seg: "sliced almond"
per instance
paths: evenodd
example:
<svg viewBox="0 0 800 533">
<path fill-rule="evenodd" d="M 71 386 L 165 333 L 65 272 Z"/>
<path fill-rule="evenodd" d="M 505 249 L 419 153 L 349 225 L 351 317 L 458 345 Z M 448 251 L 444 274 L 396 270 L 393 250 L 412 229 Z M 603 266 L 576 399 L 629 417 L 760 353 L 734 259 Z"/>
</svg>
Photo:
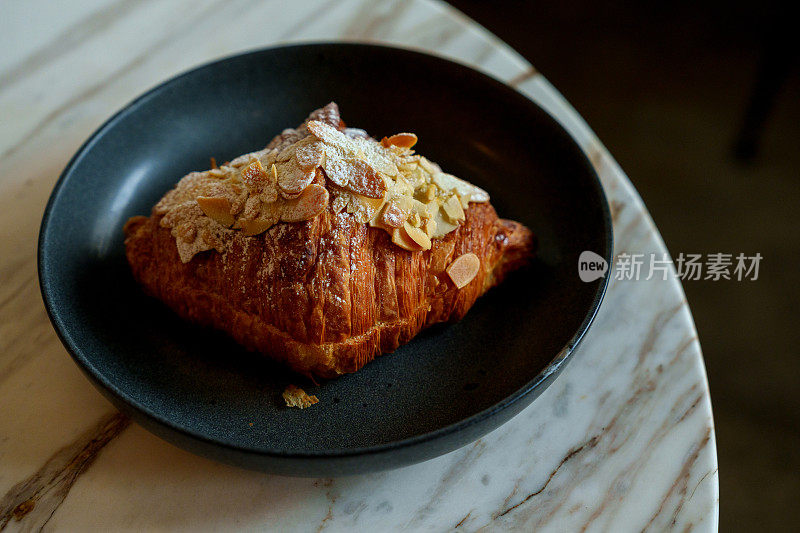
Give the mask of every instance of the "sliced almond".
<svg viewBox="0 0 800 533">
<path fill-rule="evenodd" d="M 182 241 L 186 243 L 190 243 L 194 242 L 196 237 L 197 233 L 196 227 L 190 222 L 185 222 L 174 228 L 177 235 Z"/>
<path fill-rule="evenodd" d="M 208 227 L 203 227 L 198 230 L 198 234 L 203 242 L 208 246 L 217 250 L 221 250 L 223 248 L 223 244 L 219 237 Z"/>
<path fill-rule="evenodd" d="M 326 157 L 322 167 L 326 175 L 332 182 L 341 187 L 345 187 L 348 183 L 350 179 L 350 168 L 346 161 L 337 157 Z"/>
<path fill-rule="evenodd" d="M 260 195 L 261 199 L 265 202 L 275 202 L 278 196 L 277 183 L 278 178 L 276 165 L 273 163 L 270 168 L 270 172 L 268 174 L 267 182 Z"/>
<path fill-rule="evenodd" d="M 396 201 L 392 201 L 386 205 L 380 219 L 381 222 L 387 226 L 394 228 L 400 228 L 408 217 L 408 211 L 402 209 Z"/>
<path fill-rule="evenodd" d="M 435 174 L 440 172 L 438 165 L 436 165 L 423 156 L 421 156 L 419 162 L 420 166 L 429 174 Z"/>
<path fill-rule="evenodd" d="M 350 195 L 345 192 L 339 191 L 332 202 L 332 209 L 335 214 L 340 213 L 348 204 L 350 200 Z"/>
<path fill-rule="evenodd" d="M 443 203 L 442 208 L 449 219 L 453 223 L 465 220 L 465 215 L 459 199 L 457 195 L 453 195 Z"/>
<path fill-rule="evenodd" d="M 231 214 L 231 203 L 227 198 L 221 197 L 211 197 L 199 196 L 196 200 L 200 207 L 207 216 L 218 223 L 229 228 L 233 223 L 235 218 Z"/>
<path fill-rule="evenodd" d="M 385 231 L 391 235 L 395 228 L 389 226 L 384 223 L 381 216 L 377 216 L 372 218 L 369 222 L 369 226 L 381 229 Z"/>
<path fill-rule="evenodd" d="M 480 259 L 473 253 L 467 253 L 460 256 L 456 259 L 447 267 L 446 271 L 449 276 L 457 288 L 461 289 L 472 281 L 478 273 L 480 266 Z"/>
<path fill-rule="evenodd" d="M 374 141 L 362 138 L 357 138 L 353 139 L 348 139 L 348 143 L 343 143 L 337 146 L 342 156 L 352 157 L 367 161 L 375 171 L 391 177 L 396 176 L 399 171 L 391 156 L 387 157 L 384 150 L 375 145 Z"/>
<path fill-rule="evenodd" d="M 298 147 L 295 153 L 295 158 L 300 168 L 306 171 L 314 170 L 322 164 L 324 153 L 322 144 L 318 142 L 314 142 L 314 143 Z"/>
<path fill-rule="evenodd" d="M 394 162 L 373 149 L 365 154 L 365 158 L 374 169 L 376 171 L 391 177 L 395 177 L 398 175 L 399 171 Z"/>
<path fill-rule="evenodd" d="M 419 203 L 410 196 L 404 196 L 397 196 L 393 198 L 393 201 L 399 205 L 406 213 L 410 214 L 415 211 L 417 207 L 423 205 Z"/>
<path fill-rule="evenodd" d="M 316 174 L 314 169 L 307 171 L 301 168 L 294 159 L 280 164 L 276 171 L 278 176 L 278 185 L 283 196 L 289 198 L 295 197 L 305 190 L 313 180 Z"/>
<path fill-rule="evenodd" d="M 292 143 L 285 147 L 280 152 L 276 154 L 276 160 L 279 162 L 285 162 L 291 160 L 295 156 L 297 148 L 299 143 Z"/>
<path fill-rule="evenodd" d="M 417 168 L 418 164 L 416 161 L 402 161 L 398 166 L 398 170 L 407 173 L 414 171 Z"/>
<path fill-rule="evenodd" d="M 234 225 L 234 229 L 240 229 L 244 235 L 253 236 L 262 233 L 280 221 L 283 205 L 281 201 L 266 203 L 259 203 L 249 209 L 245 209 L 245 216 L 238 219 Z"/>
<path fill-rule="evenodd" d="M 409 196 L 413 195 L 414 191 L 414 187 L 404 178 L 401 176 L 397 176 L 393 188 L 393 193 L 398 195 Z"/>
<path fill-rule="evenodd" d="M 433 174 L 433 181 L 439 188 L 445 191 L 450 191 L 454 190 L 458 195 L 468 195 L 471 202 L 489 202 L 489 196 L 486 191 L 470 183 L 447 173 L 438 172 Z"/>
<path fill-rule="evenodd" d="M 408 208 L 410 213 L 419 215 L 422 218 L 431 218 L 439 208 L 438 204 L 435 205 L 435 209 L 431 209 L 429 205 L 421 202 L 411 197 L 404 197 L 405 202 L 400 203 L 401 207 Z"/>
<path fill-rule="evenodd" d="M 255 196 L 251 196 L 246 200 L 243 212 L 240 217 L 240 220 L 244 219 L 253 220 L 259 217 L 263 202 L 262 202 L 260 198 Z"/>
<path fill-rule="evenodd" d="M 253 157 L 253 153 L 247 153 L 249 154 L 244 154 L 237 157 L 225 165 L 235 168 L 239 168 L 249 163 Z"/>
<path fill-rule="evenodd" d="M 269 220 L 242 220 L 237 223 L 245 236 L 254 236 L 263 233 L 275 224 L 275 221 Z"/>
<path fill-rule="evenodd" d="M 400 228 L 395 228 L 392 233 L 392 242 L 400 247 L 409 251 L 419 251 L 423 248 L 411 238 L 404 227 Z"/>
<path fill-rule="evenodd" d="M 287 407 L 297 407 L 301 409 L 307 408 L 319 402 L 318 398 L 314 395 L 309 395 L 303 390 L 293 385 L 289 385 L 282 394 Z"/>
<path fill-rule="evenodd" d="M 323 168 L 328 178 L 334 183 L 355 193 L 372 198 L 383 198 L 386 192 L 386 182 L 367 162 L 358 159 L 326 157 Z"/>
<path fill-rule="evenodd" d="M 457 194 L 458 197 L 462 207 L 464 210 L 468 209 L 471 198 L 471 194 Z"/>
<path fill-rule="evenodd" d="M 436 226 L 436 222 L 433 218 L 425 219 L 422 227 L 428 237 L 432 237 L 435 234 L 437 225 Z"/>
<path fill-rule="evenodd" d="M 373 220 L 378 212 L 379 213 L 385 202 L 385 198 L 371 198 L 359 194 L 353 193 L 351 195 L 352 201 L 358 204 L 360 208 L 356 210 L 364 216 L 361 217 L 366 222 Z"/>
<path fill-rule="evenodd" d="M 377 211 L 383 206 L 385 202 L 385 198 L 373 198 L 361 195 L 355 194 L 354 196 L 361 202 L 366 205 L 370 207 L 373 211 Z"/>
<path fill-rule="evenodd" d="M 323 142 L 344 148 L 352 146 L 352 142 L 342 133 L 335 128 L 325 123 L 318 121 L 308 121 L 307 126 L 308 130 L 316 137 Z"/>
<path fill-rule="evenodd" d="M 270 180 L 271 176 L 265 170 L 260 160 L 255 159 L 242 169 L 241 178 L 248 190 L 252 194 L 258 194 L 262 192 L 264 188 Z"/>
<path fill-rule="evenodd" d="M 415 191 L 415 197 L 420 201 L 424 203 L 428 203 L 436 197 L 436 186 L 432 184 L 427 184 L 420 188 Z"/>
<path fill-rule="evenodd" d="M 434 219 L 436 223 L 436 228 L 434 234 L 431 236 L 434 238 L 441 237 L 453 231 L 458 228 L 458 225 L 450 222 L 444 214 L 443 216 L 442 210 L 437 210 Z"/>
<path fill-rule="evenodd" d="M 418 139 L 416 135 L 412 133 L 399 133 L 389 137 L 388 139 L 384 138 L 389 146 L 393 145 L 402 148 L 409 148 L 413 147 L 416 143 Z"/>
<path fill-rule="evenodd" d="M 440 206 L 439 202 L 434 199 L 424 205 L 424 209 L 423 213 L 425 217 L 430 218 L 435 218 L 440 211 Z"/>
<path fill-rule="evenodd" d="M 366 162 L 358 159 L 348 160 L 349 170 L 349 179 L 344 187 L 353 192 L 368 197 L 377 199 L 383 198 L 386 192 L 386 184 L 382 177 Z"/>
<path fill-rule="evenodd" d="M 407 222 L 405 222 L 403 228 L 411 240 L 413 240 L 421 249 L 425 250 L 429 250 L 431 247 L 431 240 L 425 232 L 418 228 L 413 226 Z"/>
<path fill-rule="evenodd" d="M 280 219 L 285 222 L 297 222 L 311 219 L 318 215 L 327 207 L 329 195 L 328 191 L 324 187 L 314 184 L 307 187 L 299 197 L 287 201 L 283 206 Z"/>
</svg>

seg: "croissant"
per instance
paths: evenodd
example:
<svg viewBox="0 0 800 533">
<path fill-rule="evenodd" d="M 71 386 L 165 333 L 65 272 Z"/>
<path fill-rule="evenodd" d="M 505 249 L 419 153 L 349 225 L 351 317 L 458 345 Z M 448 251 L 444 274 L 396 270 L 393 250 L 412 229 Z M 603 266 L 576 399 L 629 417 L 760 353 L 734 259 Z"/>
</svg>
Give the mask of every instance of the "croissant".
<svg viewBox="0 0 800 533">
<path fill-rule="evenodd" d="M 361 131 L 345 127 L 335 103 L 313 112 L 299 128 L 286 130 L 265 148 L 205 172 L 189 174 L 154 207 L 150 217 L 132 217 L 125 226 L 127 256 L 134 278 L 151 294 L 189 321 L 223 330 L 248 349 L 265 354 L 306 375 L 327 378 L 356 371 L 380 354 L 394 351 L 428 325 L 461 319 L 480 295 L 530 260 L 535 247 L 532 232 L 520 223 L 499 219 L 483 190 L 449 175 L 410 149 L 417 137 L 405 132 L 377 142 Z"/>
</svg>

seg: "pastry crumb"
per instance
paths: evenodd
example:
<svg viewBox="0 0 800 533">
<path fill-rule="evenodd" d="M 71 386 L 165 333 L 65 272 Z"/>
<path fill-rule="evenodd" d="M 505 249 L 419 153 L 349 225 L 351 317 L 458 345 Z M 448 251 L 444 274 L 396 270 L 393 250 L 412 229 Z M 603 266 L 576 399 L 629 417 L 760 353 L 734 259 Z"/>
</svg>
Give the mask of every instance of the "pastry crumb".
<svg viewBox="0 0 800 533">
<path fill-rule="evenodd" d="M 290 384 L 284 391 L 282 395 L 286 403 L 287 407 L 296 407 L 303 409 L 319 402 L 317 397 L 313 395 L 309 395 L 302 389 Z"/>
</svg>

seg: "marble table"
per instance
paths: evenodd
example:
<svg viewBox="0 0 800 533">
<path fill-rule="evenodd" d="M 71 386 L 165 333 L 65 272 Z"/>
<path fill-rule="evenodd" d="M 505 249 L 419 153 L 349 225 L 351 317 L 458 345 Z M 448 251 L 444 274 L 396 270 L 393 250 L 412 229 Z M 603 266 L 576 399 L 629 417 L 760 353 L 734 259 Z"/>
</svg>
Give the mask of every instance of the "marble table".
<svg viewBox="0 0 800 533">
<path fill-rule="evenodd" d="M 613 211 L 617 253 L 665 253 L 662 239 L 630 181 L 581 118 L 541 74 L 496 37 L 445 4 L 422 1 L 333 0 L 329 1 L 174 0 L 154 2 L 94 0 L 53 4 L 40 0 L 4 4 L 5 27 L 0 39 L 0 161 L 0 530 L 257 529 L 291 531 L 480 530 L 716 530 L 718 519 L 718 476 L 711 406 L 700 346 L 682 287 L 677 279 L 612 280 L 596 321 L 566 370 L 540 398 L 507 424 L 466 447 L 427 462 L 392 471 L 337 479 L 286 478 L 237 469 L 194 456 L 158 439 L 116 412 L 81 374 L 56 337 L 44 310 L 37 284 L 35 258 L 38 227 L 49 192 L 66 163 L 85 138 L 118 108 L 150 87 L 190 67 L 240 51 L 294 41 L 347 40 L 380 42 L 422 49 L 470 64 L 517 88 L 551 112 L 579 142 L 600 174 Z"/>
</svg>

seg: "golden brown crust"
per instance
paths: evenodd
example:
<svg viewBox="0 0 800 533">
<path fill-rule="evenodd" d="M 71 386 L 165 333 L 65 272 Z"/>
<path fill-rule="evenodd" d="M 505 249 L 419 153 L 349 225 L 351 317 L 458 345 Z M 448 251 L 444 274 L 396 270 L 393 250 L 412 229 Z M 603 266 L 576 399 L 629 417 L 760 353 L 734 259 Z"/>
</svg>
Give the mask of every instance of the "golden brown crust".
<svg viewBox="0 0 800 533">
<path fill-rule="evenodd" d="M 299 373 L 328 377 L 355 371 L 382 353 L 390 352 L 410 340 L 423 328 L 439 322 L 460 320 L 482 293 L 501 281 L 505 274 L 527 262 L 533 250 L 533 238 L 530 231 L 519 223 L 499 219 L 490 204 L 470 204 L 464 224 L 441 239 L 434 239 L 431 251 L 408 252 L 393 244 L 385 231 L 365 225 L 346 212 L 335 214 L 331 207 L 310 221 L 279 224 L 254 238 L 235 233 L 225 253 L 210 251 L 197 254 L 189 263 L 181 263 L 171 231 L 159 225 L 161 216 L 135 217 L 125 226 L 127 256 L 135 277 L 152 296 L 158 297 L 185 319 L 223 330 L 244 346 L 284 362 Z M 482 261 L 478 274 L 465 286 L 458 290 L 444 270 L 455 258 L 472 252 Z"/>
</svg>

